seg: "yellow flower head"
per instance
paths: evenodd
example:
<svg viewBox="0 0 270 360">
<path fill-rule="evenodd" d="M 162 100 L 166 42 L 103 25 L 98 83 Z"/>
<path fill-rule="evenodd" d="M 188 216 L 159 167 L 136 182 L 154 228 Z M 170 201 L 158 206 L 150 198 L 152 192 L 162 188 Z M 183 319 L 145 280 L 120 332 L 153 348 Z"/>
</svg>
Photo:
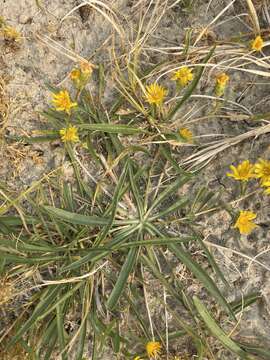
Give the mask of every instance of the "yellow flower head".
<svg viewBox="0 0 270 360">
<path fill-rule="evenodd" d="M 216 76 L 216 84 L 221 87 L 225 87 L 227 84 L 229 80 L 229 76 L 225 73 L 222 73 Z"/>
<path fill-rule="evenodd" d="M 184 87 L 185 86 L 193 79 L 193 75 L 192 70 L 185 66 L 175 72 L 171 79 L 172 80 L 177 81 L 180 85 L 180 86 Z"/>
<path fill-rule="evenodd" d="M 266 181 L 263 181 L 261 185 L 264 187 L 266 187 L 265 191 L 264 192 L 265 194 L 270 195 L 270 179 Z"/>
<path fill-rule="evenodd" d="M 260 160 L 255 164 L 255 173 L 256 177 L 261 179 L 262 183 L 264 183 L 268 181 L 270 181 L 270 161 L 262 159 L 258 159 Z"/>
<path fill-rule="evenodd" d="M 137 356 L 133 359 L 136 360 L 142 360 L 140 356 Z"/>
<path fill-rule="evenodd" d="M 146 92 L 147 90 L 146 98 L 147 102 L 151 104 L 161 105 L 163 103 L 164 99 L 168 92 L 165 88 L 156 83 L 152 83 L 152 84 L 146 86 Z"/>
<path fill-rule="evenodd" d="M 227 173 L 228 178 L 229 177 L 233 177 L 235 180 L 242 181 L 247 181 L 255 177 L 254 170 L 254 165 L 249 162 L 249 160 L 245 160 L 236 167 L 232 165 L 231 164 L 230 168 L 232 171 L 232 173 Z"/>
<path fill-rule="evenodd" d="M 4 38 L 7 40 L 11 40 L 17 42 L 21 40 L 21 35 L 14 27 L 10 26 L 4 26 L 3 31 Z"/>
<path fill-rule="evenodd" d="M 91 75 L 93 71 L 93 67 L 92 66 L 89 62 L 85 61 L 82 61 L 80 64 L 80 68 L 82 73 L 89 76 L 90 75 Z"/>
<path fill-rule="evenodd" d="M 243 234 L 248 235 L 257 225 L 251 220 L 254 220 L 257 216 L 256 214 L 250 211 L 240 211 L 240 214 L 234 226 L 234 228 L 238 228 L 240 233 Z"/>
<path fill-rule="evenodd" d="M 265 188 L 264 192 L 266 195 L 270 195 L 270 181 L 266 181 L 262 183 L 262 186 L 266 187 L 266 190 Z"/>
<path fill-rule="evenodd" d="M 188 142 L 192 142 L 193 140 L 193 135 L 191 131 L 187 128 L 181 128 L 180 130 L 179 128 L 179 133 L 182 138 L 186 141 Z"/>
<path fill-rule="evenodd" d="M 251 46 L 252 50 L 254 50 L 258 52 L 261 51 L 264 45 L 264 42 L 261 36 L 259 35 L 252 41 Z"/>
<path fill-rule="evenodd" d="M 159 355 L 161 351 L 161 346 L 160 342 L 151 341 L 146 344 L 146 351 L 149 358 L 154 357 L 157 355 Z"/>
<path fill-rule="evenodd" d="M 217 74 L 216 78 L 215 95 L 219 97 L 223 95 L 226 87 L 229 80 L 229 76 L 225 73 L 222 73 L 218 75 Z"/>
<path fill-rule="evenodd" d="M 64 111 L 70 114 L 72 108 L 77 106 L 77 103 L 71 101 L 68 91 L 64 90 L 56 94 L 53 94 L 53 98 L 52 102 L 54 106 L 57 111 Z"/>
<path fill-rule="evenodd" d="M 71 71 L 70 76 L 70 78 L 73 80 L 77 80 L 79 79 L 81 74 L 79 69 L 75 68 Z"/>
<path fill-rule="evenodd" d="M 80 63 L 80 68 L 75 68 L 71 71 L 70 76 L 71 79 L 74 83 L 76 87 L 76 88 L 80 90 L 84 88 L 88 81 L 92 73 L 93 69 L 91 64 L 85 61 L 84 61 Z"/>
<path fill-rule="evenodd" d="M 79 141 L 78 130 L 77 128 L 73 126 L 69 126 L 69 127 L 61 129 L 59 132 L 60 133 L 61 139 L 64 142 L 75 142 Z"/>
</svg>

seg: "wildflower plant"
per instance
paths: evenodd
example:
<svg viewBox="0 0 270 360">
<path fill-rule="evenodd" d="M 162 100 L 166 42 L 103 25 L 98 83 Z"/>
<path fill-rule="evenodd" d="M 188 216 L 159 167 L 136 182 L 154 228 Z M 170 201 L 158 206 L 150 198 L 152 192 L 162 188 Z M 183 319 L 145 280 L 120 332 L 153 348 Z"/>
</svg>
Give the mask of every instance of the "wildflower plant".
<svg viewBox="0 0 270 360">
<path fill-rule="evenodd" d="M 92 77 L 93 68 L 86 61 L 70 71 L 70 90 L 53 88 L 53 99 L 50 105 L 42 114 L 48 121 L 48 129 L 39 136 L 20 137 L 22 142 L 56 141 L 63 146 L 75 172 L 73 182 L 67 179 L 63 170 L 59 168 L 46 175 L 16 200 L 9 188 L 0 193 L 5 204 L 0 214 L 1 271 L 6 270 L 15 278 L 26 273 L 33 285 L 28 294 L 28 302 L 22 306 L 24 316 L 16 317 L 12 326 L 15 330 L 14 336 L 3 335 L 6 348 L 10 349 L 21 343 L 27 353 L 39 359 L 52 359 L 55 353 L 65 360 L 75 353 L 76 360 L 85 358 L 85 349 L 91 346 L 92 359 L 103 359 L 108 344 L 116 357 L 130 359 L 158 358 L 167 351 L 168 339 L 180 339 L 187 344 L 192 344 L 193 354 L 199 358 L 215 359 L 212 350 L 213 338 L 237 357 L 248 360 L 262 349 L 236 341 L 227 329 L 238 326 L 237 314 L 259 299 L 261 294 L 248 293 L 231 303 L 219 288 L 219 284 L 229 292 L 229 285 L 210 251 L 204 242 L 202 216 L 225 208 L 235 220 L 232 225 L 242 234 L 249 234 L 256 226 L 256 214 L 249 210 L 238 211 L 234 214 L 223 205 L 218 192 L 213 192 L 207 186 L 197 187 L 202 168 L 192 171 L 181 164 L 173 146 L 180 141 L 195 144 L 191 130 L 176 119 L 182 107 L 186 106 L 197 89 L 208 62 L 216 50 L 214 46 L 201 57 L 195 71 L 181 67 L 174 79 L 184 88 L 179 98 L 177 93 L 171 94 L 153 74 L 155 67 L 146 70 L 139 65 L 139 46 L 127 57 L 115 60 L 113 75 L 118 91 L 116 99 L 105 102 L 106 72 L 100 64 L 96 75 Z M 145 276 L 146 271 L 155 279 L 160 297 L 156 299 L 161 304 L 166 319 L 173 318 L 175 329 L 166 323 L 162 331 L 154 325 L 147 297 L 148 280 Z M 257 166 L 245 161 L 237 166 L 232 166 L 228 177 L 243 182 L 258 178 L 268 185 L 262 162 Z M 194 279 L 211 299 L 206 308 L 200 299 L 200 289 L 194 297 L 184 279 L 178 276 L 179 263 L 188 274 L 188 282 Z M 223 73 L 216 78 L 216 96 L 223 95 L 229 80 L 228 74 Z M 85 85 L 96 77 L 93 91 Z M 121 327 L 123 318 L 130 319 L 123 331 Z M 193 256 L 194 247 L 199 255 Z M 226 333 L 223 327 L 226 322 Z"/>
<path fill-rule="evenodd" d="M 34 309 L 28 312 L 27 322 L 19 318 L 15 321 L 16 333 L 7 343 L 8 348 L 24 339 L 29 338 L 29 347 L 39 356 L 44 353 L 48 359 L 52 351 L 57 347 L 64 358 L 68 358 L 69 350 L 76 345 L 77 359 L 83 359 L 84 346 L 90 334 L 94 334 L 94 351 L 104 352 L 105 338 L 112 343 L 114 353 L 120 352 L 131 358 L 139 356 L 129 351 L 132 329 L 128 329 L 125 338 L 119 331 L 119 320 L 116 314 L 128 305 L 128 311 L 143 323 L 143 336 L 137 340 L 139 353 L 144 353 L 143 358 L 157 358 L 163 349 L 160 339 L 152 342 L 146 316 L 140 316 L 136 307 L 138 284 L 142 281 L 145 268 L 158 279 L 195 326 L 193 314 L 196 305 L 201 316 L 201 304 L 193 304 L 193 300 L 187 293 L 177 290 L 180 283 L 167 279 L 160 271 L 159 257 L 167 250 L 191 272 L 230 317 L 235 318 L 234 308 L 227 301 L 211 277 L 189 252 L 188 248 L 192 244 L 200 245 L 215 275 L 226 284 L 222 273 L 211 254 L 203 244 L 200 232 L 192 224 L 200 212 L 210 210 L 218 200 L 217 196 L 206 189 L 184 196 L 177 195 L 182 187 L 196 182 L 196 175 L 181 168 L 164 145 L 160 144 L 160 157 L 153 158 L 151 164 L 138 161 L 136 157 L 139 152 L 147 155 L 149 151 L 140 146 L 123 145 L 133 135 L 143 138 L 155 134 L 155 127 L 148 126 L 136 127 L 125 123 L 125 114 L 120 124 L 116 106 L 108 109 L 111 123 L 98 110 L 103 107 L 95 102 L 89 91 L 83 88 L 75 104 L 71 99 L 71 95 L 65 90 L 55 91 L 53 107 L 43 113 L 57 129 L 47 134 L 47 140 L 56 139 L 66 143 L 66 150 L 73 165 L 77 183 L 76 188 L 67 183 L 59 184 L 57 177 L 49 179 L 49 192 L 46 183 L 41 184 L 35 198 L 27 197 L 32 209 L 32 214 L 12 218 L 1 217 L 2 230 L 5 237 L 9 235 L 8 246 L 4 237 L 1 242 L 6 265 L 12 269 L 13 262 L 27 271 L 37 264 L 45 271 L 43 277 L 44 285 L 29 299 Z M 92 186 L 84 180 L 75 150 L 70 144 L 80 141 L 87 145 L 83 149 L 92 157 L 93 165 L 101 170 L 105 166 L 106 177 L 97 178 Z M 255 216 L 250 212 L 241 214 L 235 225 L 242 233 L 248 233 L 256 226 L 253 222 Z M 193 328 L 194 345 L 199 354 L 203 343 L 203 353 L 208 355 L 207 334 Z M 158 161 L 168 161 L 172 169 L 165 177 L 165 187 L 155 181 L 156 176 L 160 177 Z M 65 326 L 71 310 L 75 310 L 74 322 L 79 323 L 76 334 L 67 334 Z M 147 89 L 154 98 L 156 105 L 163 101 L 166 91 L 156 85 Z M 181 226 L 174 236 L 165 227 L 180 217 L 184 218 L 180 222 Z M 192 142 L 192 132 L 186 128 L 180 128 L 179 134 L 185 141 Z M 18 242 L 13 233 L 18 226 L 24 234 L 24 243 Z M 40 333 L 38 349 L 31 341 L 33 331 Z M 172 315 L 178 324 L 183 322 L 173 310 Z M 52 189 L 57 193 L 57 201 L 49 196 Z M 107 161 L 102 155 L 105 150 L 108 155 Z M 249 177 L 249 163 L 244 166 L 248 168 L 246 177 Z M 103 79 L 98 93 L 102 94 Z M 105 283 L 103 290 L 97 284 Z M 160 92 L 157 104 L 156 91 Z M 76 117 L 71 111 L 76 107 Z M 210 317 L 203 320 L 207 325 Z M 109 316 L 104 317 L 104 311 L 108 312 Z M 53 273 L 45 269 L 55 269 Z M 24 224 L 28 230 L 23 230 Z"/>
</svg>

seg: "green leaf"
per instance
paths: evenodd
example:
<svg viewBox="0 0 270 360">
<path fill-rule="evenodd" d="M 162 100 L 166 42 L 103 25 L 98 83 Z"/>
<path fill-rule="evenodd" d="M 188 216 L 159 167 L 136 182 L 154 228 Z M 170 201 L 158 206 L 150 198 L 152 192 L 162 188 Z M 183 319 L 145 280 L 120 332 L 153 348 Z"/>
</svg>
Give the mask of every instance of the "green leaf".
<svg viewBox="0 0 270 360">
<path fill-rule="evenodd" d="M 243 297 L 243 298 L 241 297 L 240 299 L 235 301 L 230 304 L 235 314 L 239 313 L 240 312 L 247 307 L 253 304 L 262 298 L 262 296 L 260 292 L 254 292 L 256 293 L 249 294 Z"/>
<path fill-rule="evenodd" d="M 168 198 L 169 195 L 174 194 L 178 191 L 177 190 L 191 179 L 192 175 L 188 174 L 188 175 L 179 176 L 174 182 L 166 186 L 165 190 L 162 191 L 159 195 L 154 201 L 151 206 L 148 210 L 147 212 L 149 215 L 151 211 L 164 200 Z"/>
<path fill-rule="evenodd" d="M 149 219 L 152 222 L 154 220 L 161 218 L 177 211 L 181 208 L 185 207 L 188 203 L 189 202 L 189 198 L 187 197 L 182 197 L 182 198 L 177 200 L 174 204 L 165 209 Z"/>
<path fill-rule="evenodd" d="M 165 145 L 160 145 L 159 147 L 161 155 L 166 159 L 177 172 L 177 173 L 182 174 L 188 175 L 188 174 L 185 170 L 181 168 L 177 162 L 172 156 L 171 151 L 171 147 L 167 144 L 163 144 Z"/>
<path fill-rule="evenodd" d="M 269 360 L 270 358 L 270 349 L 268 348 L 266 348 L 262 345 L 261 347 L 249 344 L 244 343 L 236 342 L 240 347 L 244 349 L 250 353 L 259 357 L 258 360 Z M 259 342 L 262 339 L 258 339 Z"/>
<path fill-rule="evenodd" d="M 124 186 L 127 174 L 128 168 L 128 160 L 127 158 L 124 164 L 122 173 L 119 179 L 113 196 L 111 202 L 111 206 L 110 204 L 109 208 L 106 212 L 107 217 L 109 212 L 110 214 L 108 223 L 102 231 L 96 238 L 95 242 L 94 243 L 95 246 L 99 245 L 107 236 L 113 224 L 118 205 L 120 200 L 122 196 L 122 189 Z"/>
<path fill-rule="evenodd" d="M 199 314 L 207 327 L 212 334 L 214 336 L 228 349 L 239 356 L 243 359 L 250 359 L 250 358 L 246 352 L 235 342 L 230 338 L 227 335 L 219 326 L 216 322 L 212 317 L 205 306 L 202 303 L 196 296 L 194 296 L 193 300 L 196 308 Z"/>
<path fill-rule="evenodd" d="M 5 225 L 5 226 L 9 226 L 11 227 L 15 226 L 19 226 L 23 225 L 23 222 L 21 218 L 17 216 L 0 216 L 0 225 L 1 223 Z M 24 222 L 27 224 L 37 224 L 38 222 L 38 220 L 36 218 L 32 217 L 24 217 Z"/>
<path fill-rule="evenodd" d="M 123 265 L 115 285 L 110 295 L 106 305 L 109 310 L 113 310 L 117 304 L 124 289 L 126 285 L 126 283 L 135 263 L 138 251 L 138 249 L 136 248 L 131 248 L 128 253 L 127 257 Z"/>
<path fill-rule="evenodd" d="M 153 260 L 150 259 L 150 257 L 152 258 L 153 257 L 150 250 L 148 251 L 149 257 L 146 257 L 148 256 L 142 254 L 141 256 L 141 260 L 143 264 L 144 264 L 149 268 L 152 273 L 161 283 L 167 290 L 170 295 L 180 304 L 178 305 L 183 305 L 183 302 L 181 297 L 171 284 L 169 283 L 162 273 L 161 273 L 156 265 Z"/>
<path fill-rule="evenodd" d="M 17 142 L 21 142 L 25 144 L 31 144 L 45 142 L 53 141 L 57 139 L 60 139 L 59 134 L 58 132 L 55 132 L 55 134 L 51 134 L 38 136 L 33 136 L 29 137 L 25 136 L 6 136 L 10 139 Z"/>
<path fill-rule="evenodd" d="M 122 237 L 118 238 L 115 237 L 115 238 L 112 242 L 110 247 L 104 248 L 105 249 L 101 252 L 100 248 L 93 248 L 88 250 L 89 253 L 85 256 L 78 260 L 61 269 L 61 273 L 62 272 L 70 270 L 73 270 L 80 267 L 84 264 L 91 261 L 94 263 L 95 262 L 102 259 L 108 255 L 113 251 L 115 247 L 114 245 L 118 245 L 134 232 L 134 231 L 138 228 L 134 226 L 132 227 L 127 228 L 129 229 L 124 229 L 125 231 Z"/>
<path fill-rule="evenodd" d="M 61 286 L 55 286 L 57 287 L 52 286 L 51 288 L 44 291 L 43 295 L 39 301 L 39 302 L 34 311 L 28 320 L 23 324 L 12 338 L 8 344 L 8 348 L 12 346 L 17 342 L 18 342 L 23 335 L 38 321 L 40 314 L 41 316 L 48 307 L 55 299 L 57 295 L 60 291 L 61 290 Z"/>
<path fill-rule="evenodd" d="M 141 221 L 142 221 L 144 213 L 143 204 L 143 200 L 141 196 L 140 192 L 137 186 L 136 182 L 134 178 L 134 173 L 131 162 L 129 162 L 129 179 L 131 187 L 132 193 L 136 202 L 138 215 Z"/>
<path fill-rule="evenodd" d="M 175 321 L 185 332 L 187 334 L 193 339 L 194 343 L 194 344 L 198 345 L 199 344 L 206 348 L 207 348 L 207 345 L 204 340 L 202 336 L 197 333 L 197 329 L 195 328 L 194 328 L 181 317 L 167 304 L 166 307 L 169 311 Z"/>
<path fill-rule="evenodd" d="M 209 292 L 220 304 L 228 313 L 235 320 L 235 316 L 231 307 L 227 302 L 219 290 L 214 282 L 211 278 L 199 264 L 192 259 L 191 255 L 186 252 L 176 244 L 168 244 L 168 247 L 171 252 L 175 254 L 175 255 L 182 263 L 186 265 L 189 270 L 197 277 Z"/>
<path fill-rule="evenodd" d="M 80 282 L 75 285 L 69 290 L 67 292 L 67 288 L 66 284 L 62 296 L 54 303 L 50 306 L 47 307 L 45 311 L 43 311 L 43 313 L 39 315 L 39 320 L 43 319 L 48 315 L 61 304 L 67 300 L 70 297 L 82 286 L 83 286 L 83 282 Z"/>
<path fill-rule="evenodd" d="M 222 272 L 218 266 L 214 258 L 203 241 L 199 235 L 198 235 L 197 239 L 205 253 L 209 262 L 209 263 L 217 275 L 218 276 L 219 276 L 223 283 L 227 288 L 230 288 L 230 286 L 226 279 L 225 278 Z"/>
<path fill-rule="evenodd" d="M 61 357 L 62 360 L 67 360 L 67 353 L 65 349 L 65 338 L 64 323 L 63 310 L 63 306 L 64 305 L 60 304 L 56 306 L 56 311 L 57 317 L 56 315 L 57 321 L 57 325 L 58 339 L 60 347 L 60 350 L 62 354 Z"/>
<path fill-rule="evenodd" d="M 99 64 L 98 75 L 98 84 L 99 102 L 101 102 L 104 94 L 106 84 L 105 81 L 104 67 L 103 64 Z"/>
<path fill-rule="evenodd" d="M 50 215 L 73 224 L 83 225 L 94 226 L 104 226 L 108 225 L 109 221 L 109 219 L 96 216 L 88 216 L 82 215 L 72 212 L 50 206 L 43 206 L 43 209 L 47 211 Z"/>
<path fill-rule="evenodd" d="M 78 128 L 83 130 L 94 131 L 99 131 L 107 133 L 117 134 L 130 135 L 142 133 L 147 133 L 147 131 L 139 128 L 133 127 L 127 125 L 117 124 L 108 124 L 101 123 L 97 124 L 82 124 L 78 125 Z"/>
</svg>

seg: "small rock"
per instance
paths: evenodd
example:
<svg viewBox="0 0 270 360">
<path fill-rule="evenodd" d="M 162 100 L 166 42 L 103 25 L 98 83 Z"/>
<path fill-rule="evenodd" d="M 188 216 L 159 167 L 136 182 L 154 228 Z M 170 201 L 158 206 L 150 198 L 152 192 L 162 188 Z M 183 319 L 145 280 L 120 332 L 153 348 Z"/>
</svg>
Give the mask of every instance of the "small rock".
<svg viewBox="0 0 270 360">
<path fill-rule="evenodd" d="M 22 24 L 28 24 L 32 22 L 32 17 L 28 14 L 21 14 L 19 17 L 19 23 Z"/>
</svg>

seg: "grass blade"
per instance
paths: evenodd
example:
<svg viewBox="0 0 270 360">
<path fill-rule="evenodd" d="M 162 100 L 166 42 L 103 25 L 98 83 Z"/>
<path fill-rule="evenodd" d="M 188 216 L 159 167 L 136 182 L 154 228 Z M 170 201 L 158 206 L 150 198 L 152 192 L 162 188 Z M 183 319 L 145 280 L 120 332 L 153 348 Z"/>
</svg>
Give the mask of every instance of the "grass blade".
<svg viewBox="0 0 270 360">
<path fill-rule="evenodd" d="M 72 212 L 50 206 L 43 206 L 43 209 L 51 215 L 55 217 L 73 224 L 83 225 L 94 226 L 104 226 L 108 225 L 109 221 L 109 219 L 96 216 L 90 216 L 82 215 Z"/>
<path fill-rule="evenodd" d="M 107 124 L 99 123 L 97 124 L 82 124 L 78 125 L 78 128 L 83 130 L 94 131 L 99 131 L 107 133 L 116 134 L 130 135 L 142 133 L 147 133 L 147 131 L 142 129 L 126 125 L 118 124 Z"/>
<path fill-rule="evenodd" d="M 169 249 L 180 261 L 186 265 L 189 270 L 193 273 L 195 277 L 197 277 L 209 292 L 220 304 L 227 312 L 235 320 L 235 316 L 231 307 L 227 302 L 219 290 L 214 282 L 201 266 L 196 262 L 192 258 L 189 254 L 182 249 L 176 244 L 168 244 Z"/>
<path fill-rule="evenodd" d="M 131 248 L 128 253 L 127 257 L 121 270 L 115 285 L 110 295 L 106 305 L 109 310 L 113 310 L 117 304 L 123 291 L 127 281 L 130 274 L 133 269 L 136 259 L 138 251 L 138 249 L 136 248 Z"/>
<path fill-rule="evenodd" d="M 238 344 L 228 337 L 224 331 L 220 328 L 216 322 L 212 317 L 205 306 L 202 303 L 196 296 L 193 298 L 194 304 L 200 316 L 209 330 L 212 334 L 215 337 L 228 349 L 239 356 L 243 359 L 247 359 L 245 360 L 251 359 L 248 355 Z"/>
</svg>

